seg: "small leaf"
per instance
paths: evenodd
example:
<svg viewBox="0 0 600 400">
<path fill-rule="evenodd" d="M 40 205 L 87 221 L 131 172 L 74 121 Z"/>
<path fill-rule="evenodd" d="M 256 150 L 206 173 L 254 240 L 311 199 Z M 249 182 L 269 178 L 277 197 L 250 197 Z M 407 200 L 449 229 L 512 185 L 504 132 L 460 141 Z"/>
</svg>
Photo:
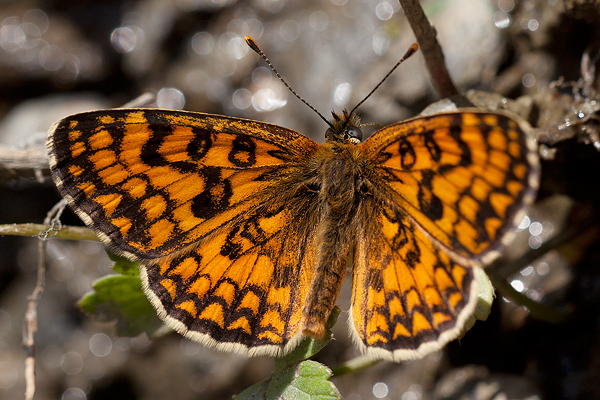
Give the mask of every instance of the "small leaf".
<svg viewBox="0 0 600 400">
<path fill-rule="evenodd" d="M 153 336 L 162 325 L 154 309 L 143 292 L 137 265 L 119 257 L 113 269 L 122 274 L 108 275 L 96 281 L 93 285 L 94 290 L 84 295 L 79 302 L 81 308 L 92 315 L 98 320 L 103 322 L 116 320 L 116 331 L 119 336 L 136 336 L 145 331 L 149 336 Z"/>
<path fill-rule="evenodd" d="M 308 360 L 283 369 L 276 369 L 272 376 L 267 380 L 256 384 L 247 389 L 235 398 L 237 400 L 273 400 L 277 399 L 296 400 L 337 400 L 341 399 L 341 395 L 333 383 L 328 380 L 332 374 L 330 369 L 320 363 L 310 360 Z"/>
<path fill-rule="evenodd" d="M 242 392 L 238 395 L 233 398 L 236 400 L 266 400 L 266 391 L 271 379 L 270 377 L 269 379 L 259 382 L 249 387 Z"/>
<path fill-rule="evenodd" d="M 311 360 L 307 360 L 285 370 L 278 374 L 274 374 L 266 391 L 266 399 L 274 399 L 323 400 L 333 400 L 341 398 L 340 394 L 334 384 L 328 380 L 332 374 L 331 370 L 325 366 L 317 362 Z"/>
<path fill-rule="evenodd" d="M 478 302 L 474 312 L 474 316 L 477 320 L 484 321 L 486 320 L 490 313 L 494 297 L 494 288 L 489 278 L 483 269 L 479 268 L 475 268 L 474 271 L 475 275 L 475 279 L 478 285 Z"/>
<path fill-rule="evenodd" d="M 494 297 L 494 288 L 488 276 L 482 268 L 473 268 L 474 278 L 475 278 L 473 284 L 476 284 L 478 288 L 478 301 L 473 313 L 465 322 L 461 335 L 463 335 L 474 326 L 476 320 L 485 321 L 491 312 L 491 308 Z"/>
<path fill-rule="evenodd" d="M 123 257 L 113 253 L 107 252 L 109 258 L 116 263 L 112 267 L 113 271 L 123 275 L 132 276 L 139 276 L 139 269 L 138 264 Z"/>
</svg>

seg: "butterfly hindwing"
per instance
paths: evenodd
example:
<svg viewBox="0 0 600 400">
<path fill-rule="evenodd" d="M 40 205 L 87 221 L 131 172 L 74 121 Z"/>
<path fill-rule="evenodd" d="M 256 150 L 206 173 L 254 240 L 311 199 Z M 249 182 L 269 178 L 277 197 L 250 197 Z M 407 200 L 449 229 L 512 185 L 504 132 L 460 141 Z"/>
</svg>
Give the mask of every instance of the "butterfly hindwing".
<svg viewBox="0 0 600 400">
<path fill-rule="evenodd" d="M 294 347 L 300 339 L 299 328 L 302 307 L 314 273 L 316 253 L 315 232 L 307 221 L 318 223 L 318 209 L 312 198 L 306 198 L 292 210 L 284 201 L 270 206 L 258 203 L 242 220 L 223 229 L 188 252 L 153 263 L 142 265 L 142 276 L 146 293 L 167 323 L 185 336 L 211 346 L 250 355 L 280 355 Z M 298 211 L 303 216 L 303 220 L 298 218 Z"/>
<path fill-rule="evenodd" d="M 439 348 L 459 335 L 466 320 L 472 313 L 477 299 L 473 276 L 473 269 L 458 264 L 433 244 L 431 240 L 402 210 L 392 207 L 378 206 L 376 202 L 367 202 L 362 213 L 368 214 L 369 218 L 360 218 L 354 262 L 353 289 L 350 328 L 356 343 L 362 351 L 375 357 L 397 361 L 419 358 Z"/>
<path fill-rule="evenodd" d="M 117 252 L 139 260 L 165 256 L 201 239 L 249 210 L 249 199 L 278 180 L 280 170 L 288 168 L 291 162 L 301 162 L 319 147 L 315 142 L 295 132 L 271 124 L 205 114 L 151 109 L 114 109 L 78 114 L 64 119 L 51 129 L 48 144 L 52 174 L 58 188 L 85 223 L 92 228 Z"/>
</svg>

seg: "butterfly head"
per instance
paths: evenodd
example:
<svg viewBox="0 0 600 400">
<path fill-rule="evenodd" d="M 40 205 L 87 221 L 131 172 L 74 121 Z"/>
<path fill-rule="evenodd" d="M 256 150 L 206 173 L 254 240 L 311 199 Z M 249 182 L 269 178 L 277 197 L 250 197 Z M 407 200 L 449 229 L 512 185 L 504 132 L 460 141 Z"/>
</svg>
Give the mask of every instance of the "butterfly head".
<svg viewBox="0 0 600 400">
<path fill-rule="evenodd" d="M 333 117 L 330 123 L 330 127 L 326 131 L 325 136 L 327 142 L 336 142 L 356 144 L 360 144 L 363 138 L 361 127 L 362 127 L 360 117 L 355 113 L 344 110 L 340 113 L 331 112 Z"/>
</svg>

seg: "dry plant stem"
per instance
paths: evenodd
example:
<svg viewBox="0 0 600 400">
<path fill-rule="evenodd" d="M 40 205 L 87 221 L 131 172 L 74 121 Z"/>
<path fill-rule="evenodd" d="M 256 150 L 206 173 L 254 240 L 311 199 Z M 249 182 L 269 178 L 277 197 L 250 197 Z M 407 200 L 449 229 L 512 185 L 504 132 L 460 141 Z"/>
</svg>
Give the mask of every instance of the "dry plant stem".
<svg viewBox="0 0 600 400">
<path fill-rule="evenodd" d="M 424 56 L 427 66 L 432 77 L 432 83 L 439 96 L 443 98 L 458 94 L 458 92 L 446 68 L 443 53 L 436 37 L 437 34 L 435 29 L 428 20 L 418 0 L 399 0 L 401 5 L 415 35 L 418 43 Z"/>
<path fill-rule="evenodd" d="M 48 169 L 48 160 L 46 148 L 43 146 L 32 148 L 22 149 L 6 146 L 0 146 L 0 164 L 6 168 L 20 169 L 29 168 Z"/>
<path fill-rule="evenodd" d="M 149 92 L 144 92 L 143 94 L 119 107 L 120 108 L 134 108 L 147 107 L 156 101 L 156 97 L 153 93 Z"/>
<path fill-rule="evenodd" d="M 537 259 L 549 251 L 558 248 L 576 240 L 580 237 L 588 236 L 595 240 L 598 236 L 600 229 L 596 224 L 596 220 L 590 219 L 581 222 L 577 225 L 568 227 L 557 235 L 546 242 L 540 248 L 528 251 L 525 255 L 515 260 L 510 261 L 502 265 L 493 265 L 491 271 L 490 278 L 494 286 L 502 295 L 516 304 L 526 308 L 530 311 L 531 315 L 538 319 L 554 323 L 562 322 L 569 315 L 572 310 L 568 307 L 561 309 L 554 308 L 535 301 L 529 298 L 525 295 L 515 290 L 508 282 L 508 277 L 512 274 L 517 272 L 527 265 L 531 264 Z M 586 245 L 578 244 L 577 247 L 586 249 Z"/>
<path fill-rule="evenodd" d="M 51 229 L 51 225 L 35 224 L 28 223 L 26 224 L 12 224 L 0 225 L 0 236 L 6 235 L 17 236 L 36 236 L 39 232 Z M 60 230 L 54 236 L 55 239 L 77 240 L 84 240 L 99 241 L 99 240 L 95 233 L 89 228 L 78 226 L 62 226 Z"/>
<path fill-rule="evenodd" d="M 44 183 L 44 172 L 47 172 L 49 168 L 48 163 L 47 151 L 44 146 L 22 149 L 6 146 L 0 146 L 0 182 L 7 181 L 19 177 L 34 178 L 40 183 Z M 2 173 L 3 170 L 7 172 Z"/>
<path fill-rule="evenodd" d="M 573 225 L 569 226 L 555 236 L 548 240 L 539 248 L 530 250 L 522 256 L 514 260 L 509 261 L 502 264 L 497 263 L 491 266 L 491 269 L 498 280 L 507 280 L 510 275 L 519 271 L 527 265 L 531 264 L 538 258 L 544 255 L 549 251 L 557 248 L 573 239 L 598 223 L 592 219 L 582 221 L 577 225 Z"/>
<path fill-rule="evenodd" d="M 6 182 L 13 179 L 20 178 L 32 178 L 36 179 L 38 183 L 44 183 L 45 178 L 49 175 L 49 168 L 47 150 L 45 146 L 42 144 L 38 146 L 25 148 L 17 148 L 13 146 L 0 145 L 0 183 Z M 152 93 L 147 92 L 120 107 L 127 108 L 148 107 L 154 101 L 156 96 Z"/>
<path fill-rule="evenodd" d="M 517 291 L 504 279 L 497 279 L 492 276 L 491 278 L 493 286 L 501 295 L 519 306 L 527 308 L 533 317 L 537 319 L 553 323 L 559 323 L 565 320 L 572 310 L 568 306 L 564 309 L 560 309 L 549 306 L 531 299 L 524 294 Z"/>
<path fill-rule="evenodd" d="M 25 379 L 26 383 L 25 400 L 32 400 L 35 393 L 35 346 L 34 335 L 37 330 L 37 306 L 45 287 L 45 278 L 46 270 L 45 266 L 46 260 L 46 245 L 48 237 L 51 232 L 50 230 L 38 235 L 39 240 L 38 247 L 38 258 L 37 281 L 36 287 L 32 293 L 28 298 L 28 304 L 23 324 L 23 345 L 26 351 L 25 370 Z M 66 205 L 66 201 L 63 199 L 52 208 L 48 213 L 43 225 L 51 225 L 53 227 Z"/>
</svg>

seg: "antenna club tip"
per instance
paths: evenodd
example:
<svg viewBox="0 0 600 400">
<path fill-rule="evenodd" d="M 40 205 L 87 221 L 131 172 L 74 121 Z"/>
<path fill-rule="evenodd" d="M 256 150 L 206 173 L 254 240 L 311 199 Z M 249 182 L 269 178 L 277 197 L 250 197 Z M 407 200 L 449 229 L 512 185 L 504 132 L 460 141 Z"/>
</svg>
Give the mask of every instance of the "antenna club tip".
<svg viewBox="0 0 600 400">
<path fill-rule="evenodd" d="M 403 58 L 403 60 L 405 60 L 412 56 L 419 48 L 419 46 L 417 43 L 413 43 L 409 48 Z"/>
<path fill-rule="evenodd" d="M 245 36 L 244 39 L 247 44 L 251 49 L 257 53 L 260 53 L 261 51 L 259 47 L 255 41 L 249 36 Z"/>
</svg>

